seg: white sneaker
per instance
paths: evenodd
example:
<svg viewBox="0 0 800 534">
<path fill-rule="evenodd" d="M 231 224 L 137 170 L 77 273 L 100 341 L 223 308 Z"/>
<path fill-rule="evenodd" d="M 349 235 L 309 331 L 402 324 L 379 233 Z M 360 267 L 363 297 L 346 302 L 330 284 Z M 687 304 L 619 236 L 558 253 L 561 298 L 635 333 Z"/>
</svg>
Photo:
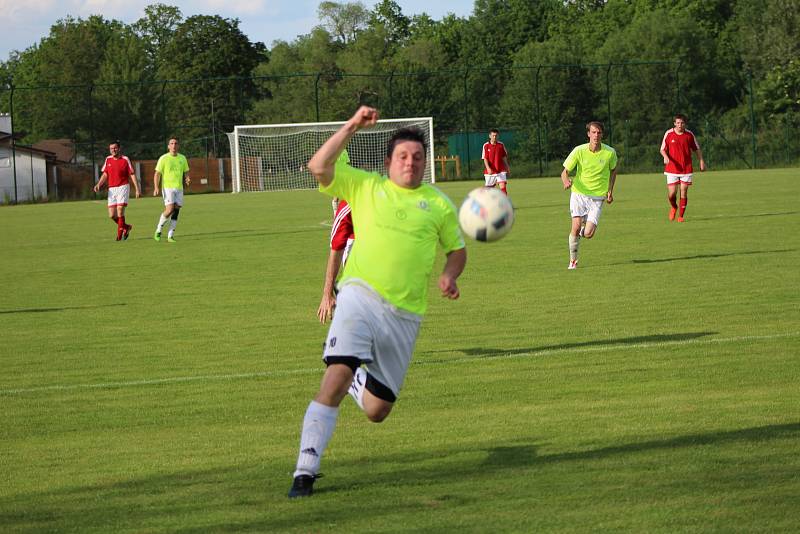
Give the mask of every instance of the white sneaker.
<svg viewBox="0 0 800 534">
<path fill-rule="evenodd" d="M 578 259 L 574 260 L 571 260 L 569 261 L 568 270 L 573 270 L 577 268 Z"/>
</svg>

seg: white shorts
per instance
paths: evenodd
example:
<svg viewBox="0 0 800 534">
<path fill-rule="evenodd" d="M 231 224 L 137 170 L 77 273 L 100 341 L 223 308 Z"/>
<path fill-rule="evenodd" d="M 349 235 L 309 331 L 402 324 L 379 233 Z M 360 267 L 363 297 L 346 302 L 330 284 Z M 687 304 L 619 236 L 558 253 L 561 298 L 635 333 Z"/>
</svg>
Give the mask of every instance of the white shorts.
<svg viewBox="0 0 800 534">
<path fill-rule="evenodd" d="M 485 183 L 486 187 L 493 187 L 499 182 L 507 182 L 507 172 L 501 172 L 496 174 L 484 174 Z"/>
<path fill-rule="evenodd" d="M 130 186 L 128 184 L 120 186 L 108 188 L 108 207 L 121 206 L 127 206 L 129 198 Z"/>
<path fill-rule="evenodd" d="M 674 185 L 680 183 L 690 185 L 692 184 L 692 174 L 674 174 L 664 172 L 667 179 L 667 185 Z"/>
<path fill-rule="evenodd" d="M 178 207 L 182 207 L 183 203 L 183 190 L 174 188 L 162 188 L 162 194 L 164 201 L 165 206 L 170 204 L 174 204 L 178 206 Z"/>
<path fill-rule="evenodd" d="M 337 307 L 331 323 L 323 350 L 323 360 L 329 357 L 356 357 L 365 365 L 368 373 L 397 396 L 403 384 L 411 358 L 422 320 L 421 316 L 400 309 L 389 303 L 363 282 L 349 279 L 340 289 L 337 298 Z"/>
<path fill-rule="evenodd" d="M 595 197 L 589 196 L 573 191 L 570 197 L 570 212 L 572 217 L 582 217 L 597 226 L 601 213 L 605 197 Z"/>
</svg>

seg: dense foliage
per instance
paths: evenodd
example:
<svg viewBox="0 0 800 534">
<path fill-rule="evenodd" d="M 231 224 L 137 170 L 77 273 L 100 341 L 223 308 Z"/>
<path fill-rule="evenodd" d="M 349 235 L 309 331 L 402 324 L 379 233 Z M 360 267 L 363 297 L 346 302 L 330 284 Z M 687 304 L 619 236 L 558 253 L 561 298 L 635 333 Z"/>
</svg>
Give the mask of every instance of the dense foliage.
<svg viewBox="0 0 800 534">
<path fill-rule="evenodd" d="M 800 43 L 797 38 L 800 2 L 792 0 L 476 0 L 471 17 L 446 16 L 437 21 L 424 14 L 408 17 L 394 0 L 382 0 L 370 9 L 361 2 L 321 2 L 317 12 L 321 25 L 289 42 L 253 43 L 239 30 L 239 20 L 210 16 L 184 17 L 177 7 L 160 4 L 149 5 L 143 18 L 130 25 L 98 16 L 61 19 L 40 42 L 0 63 L 0 76 L 7 88 L 0 92 L 0 108 L 8 112 L 12 83 L 15 127 L 27 133 L 26 141 L 65 136 L 83 142 L 114 137 L 136 142 L 156 142 L 175 131 L 186 137 L 213 136 L 237 123 L 269 123 L 343 119 L 359 102 L 381 106 L 385 116 L 434 116 L 439 134 L 498 126 L 517 130 L 519 146 L 530 154 L 559 152 L 581 135 L 581 123 L 596 117 L 612 125 L 610 134 L 628 144 L 650 143 L 652 133 L 669 126 L 673 112 L 688 112 L 693 125 L 736 137 L 751 128 L 755 116 L 764 137 L 769 137 L 769 125 L 794 122 L 800 105 Z"/>
</svg>

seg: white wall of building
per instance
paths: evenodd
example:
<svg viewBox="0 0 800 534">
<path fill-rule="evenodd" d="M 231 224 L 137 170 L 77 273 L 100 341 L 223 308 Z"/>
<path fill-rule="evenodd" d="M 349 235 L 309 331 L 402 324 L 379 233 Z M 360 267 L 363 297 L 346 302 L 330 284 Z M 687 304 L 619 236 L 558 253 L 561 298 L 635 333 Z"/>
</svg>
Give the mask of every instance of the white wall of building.
<svg viewBox="0 0 800 534">
<path fill-rule="evenodd" d="M 14 169 L 12 165 L 12 151 L 10 147 L 0 147 L 0 204 L 19 202 L 26 202 L 47 196 L 46 161 L 41 155 L 17 149 L 16 154 L 16 196 L 14 185 Z"/>
</svg>

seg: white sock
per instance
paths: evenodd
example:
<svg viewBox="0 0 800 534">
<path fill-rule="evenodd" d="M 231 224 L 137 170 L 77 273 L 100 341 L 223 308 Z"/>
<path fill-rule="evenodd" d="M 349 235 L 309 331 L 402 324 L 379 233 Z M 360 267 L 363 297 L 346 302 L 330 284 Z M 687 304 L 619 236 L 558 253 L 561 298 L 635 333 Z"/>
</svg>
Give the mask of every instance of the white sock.
<svg viewBox="0 0 800 534">
<path fill-rule="evenodd" d="M 174 234 L 176 226 L 178 221 L 174 219 L 170 219 L 170 226 L 168 234 L 168 237 L 172 237 Z"/>
<path fill-rule="evenodd" d="M 332 435 L 336 424 L 339 408 L 324 405 L 315 401 L 311 401 L 308 407 L 304 418 L 300 444 L 300 451 L 294 476 L 304 475 L 316 475 L 319 471 L 322 455 Z"/>
<path fill-rule="evenodd" d="M 162 213 L 159 220 L 156 231 L 160 233 L 162 230 L 164 225 L 169 219 Z"/>
<path fill-rule="evenodd" d="M 570 232 L 568 242 L 569 244 L 570 260 L 575 261 L 577 260 L 579 243 L 580 237 L 578 236 L 574 236 Z"/>
<path fill-rule="evenodd" d="M 363 398 L 364 394 L 367 376 L 365 369 L 359 367 L 355 372 L 351 386 L 348 390 L 348 394 L 352 397 L 360 408 L 364 410 Z"/>
</svg>

